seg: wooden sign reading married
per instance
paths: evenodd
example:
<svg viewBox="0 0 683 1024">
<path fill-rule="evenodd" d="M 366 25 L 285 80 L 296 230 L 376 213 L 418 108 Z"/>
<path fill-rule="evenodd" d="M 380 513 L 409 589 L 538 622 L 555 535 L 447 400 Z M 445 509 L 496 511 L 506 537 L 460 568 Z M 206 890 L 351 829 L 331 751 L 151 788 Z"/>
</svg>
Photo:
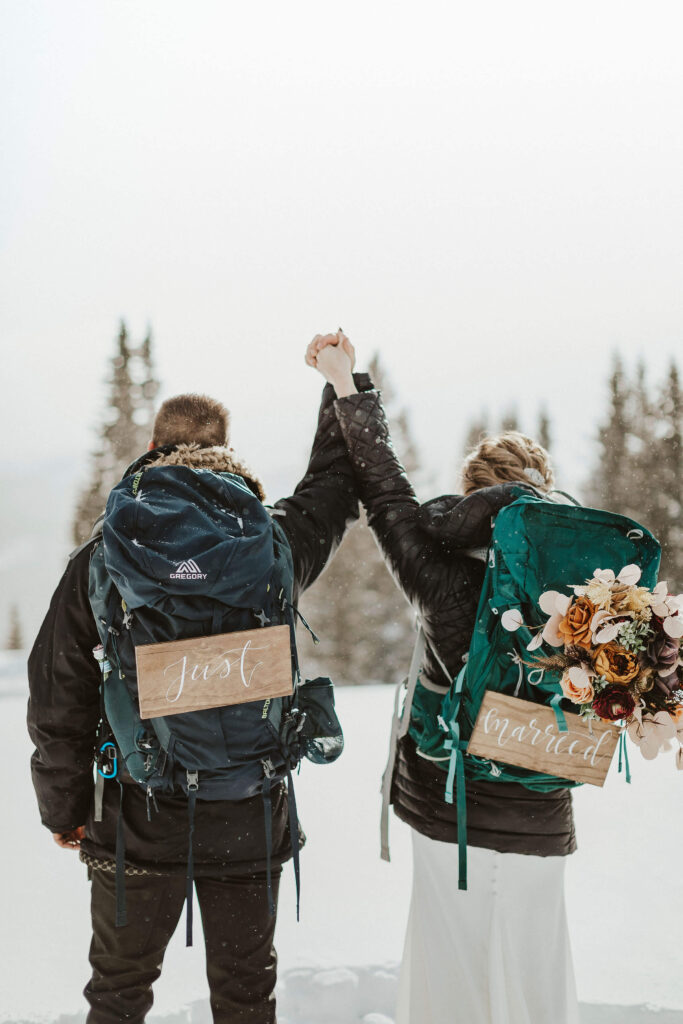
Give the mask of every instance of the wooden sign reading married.
<svg viewBox="0 0 683 1024">
<path fill-rule="evenodd" d="M 263 700 L 292 694 L 292 673 L 289 626 L 283 625 L 135 647 L 140 710 L 143 719 Z"/>
<path fill-rule="evenodd" d="M 569 731 L 559 732 L 554 711 L 550 707 L 519 699 L 491 691 L 486 691 L 468 748 L 468 752 L 491 760 L 598 786 L 603 786 L 619 737 L 619 730 L 610 724 L 593 721 L 589 730 L 588 723 L 575 714 L 565 714 Z"/>
</svg>

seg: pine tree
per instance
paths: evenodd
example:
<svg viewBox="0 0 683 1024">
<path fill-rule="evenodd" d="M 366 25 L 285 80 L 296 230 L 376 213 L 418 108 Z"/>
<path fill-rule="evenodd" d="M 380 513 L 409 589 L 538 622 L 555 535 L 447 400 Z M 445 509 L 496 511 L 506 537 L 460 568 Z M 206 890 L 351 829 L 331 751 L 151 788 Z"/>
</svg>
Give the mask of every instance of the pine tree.
<svg viewBox="0 0 683 1024">
<path fill-rule="evenodd" d="M 683 429 L 683 403 L 677 366 L 672 364 L 666 381 L 652 397 L 643 363 L 637 367 L 633 380 L 628 380 L 621 362 L 616 358 L 609 384 L 609 412 L 599 432 L 599 450 L 594 471 L 586 489 L 586 498 L 589 503 L 627 516 L 641 523 L 657 537 L 662 547 L 661 579 L 667 580 L 671 592 L 679 592 L 683 587 L 683 529 L 681 523 L 683 508 L 683 458 L 681 444 Z"/>
<path fill-rule="evenodd" d="M 490 435 L 487 414 L 483 413 L 471 421 L 466 433 L 463 454 L 466 455 L 473 451 L 483 439 Z"/>
<path fill-rule="evenodd" d="M 305 595 L 301 603 L 302 611 L 322 640 L 320 646 L 314 649 L 302 639 L 300 646 L 303 670 L 309 675 L 316 673 L 329 675 L 338 683 L 358 685 L 373 682 L 396 682 L 407 670 L 414 639 L 414 613 L 390 576 L 363 511 L 360 521 L 348 531 L 333 562 Z M 405 410 L 396 407 L 396 397 L 377 356 L 370 363 L 371 377 L 382 394 L 389 419 L 395 448 L 412 482 L 420 482 L 418 455 Z"/>
<path fill-rule="evenodd" d="M 18 608 L 16 604 L 11 604 L 9 612 L 9 629 L 5 646 L 6 650 L 23 650 L 23 636 L 20 621 Z"/>
<path fill-rule="evenodd" d="M 537 439 L 540 444 L 546 451 L 550 452 L 552 447 L 551 425 L 549 416 L 546 408 L 542 407 L 539 413 Z"/>
<path fill-rule="evenodd" d="M 630 467 L 628 445 L 629 421 L 629 406 L 631 402 L 631 389 L 626 377 L 621 360 L 617 354 L 613 361 L 613 367 L 609 382 L 608 411 L 606 419 L 598 430 L 598 456 L 594 470 L 585 487 L 588 502 L 596 507 L 614 510 L 619 508 L 629 497 L 629 471 Z"/>
<path fill-rule="evenodd" d="M 504 415 L 501 421 L 501 432 L 516 431 L 520 430 L 519 420 L 516 408 L 510 408 Z"/>
<path fill-rule="evenodd" d="M 98 431 L 98 444 L 91 457 L 88 480 L 78 498 L 72 529 L 74 543 L 82 543 L 89 536 L 95 521 L 103 510 L 110 490 L 117 483 L 126 467 L 145 450 L 151 436 L 155 400 L 159 385 L 153 373 L 150 333 L 137 348 L 131 345 L 125 324 L 122 320 L 117 340 L 116 352 L 111 361 L 108 383 L 109 392 L 105 414 Z"/>
<path fill-rule="evenodd" d="M 665 382 L 661 390 L 661 434 L 658 445 L 656 498 L 658 511 L 658 538 L 662 546 L 662 557 L 661 578 L 667 580 L 671 592 L 676 593 L 683 591 L 683 400 L 677 366 L 672 362 Z"/>
</svg>

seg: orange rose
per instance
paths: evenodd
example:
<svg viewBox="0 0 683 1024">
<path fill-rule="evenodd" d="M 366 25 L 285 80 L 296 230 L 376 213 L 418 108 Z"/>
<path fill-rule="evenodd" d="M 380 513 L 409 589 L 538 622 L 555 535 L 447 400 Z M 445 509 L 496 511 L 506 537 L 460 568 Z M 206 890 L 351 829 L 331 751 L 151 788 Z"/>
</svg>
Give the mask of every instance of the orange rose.
<svg viewBox="0 0 683 1024">
<path fill-rule="evenodd" d="M 566 645 L 577 645 L 589 650 L 592 646 L 591 622 L 596 612 L 596 608 L 587 597 L 579 597 L 569 608 L 565 617 L 558 625 L 558 632 Z"/>
<path fill-rule="evenodd" d="M 596 673 L 610 683 L 615 683 L 626 685 L 638 675 L 641 669 L 636 654 L 613 642 L 599 645 L 593 662 Z"/>
<path fill-rule="evenodd" d="M 565 697 L 576 704 L 588 704 L 594 699 L 594 690 L 591 678 L 584 668 L 580 666 L 571 666 L 564 674 L 560 682 L 561 688 Z"/>
</svg>

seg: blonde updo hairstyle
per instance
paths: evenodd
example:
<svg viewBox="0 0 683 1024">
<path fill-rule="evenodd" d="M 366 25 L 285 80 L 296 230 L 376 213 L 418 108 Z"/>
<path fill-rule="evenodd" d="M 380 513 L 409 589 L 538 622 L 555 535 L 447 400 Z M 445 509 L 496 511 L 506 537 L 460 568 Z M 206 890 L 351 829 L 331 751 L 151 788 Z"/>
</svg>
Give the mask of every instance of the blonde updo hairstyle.
<svg viewBox="0 0 683 1024">
<path fill-rule="evenodd" d="M 540 444 L 517 431 L 509 431 L 497 436 L 483 438 L 467 456 L 463 465 L 462 480 L 464 494 L 468 495 L 479 489 L 513 481 L 530 484 L 540 491 L 550 491 L 554 486 L 554 474 L 549 454 Z"/>
</svg>

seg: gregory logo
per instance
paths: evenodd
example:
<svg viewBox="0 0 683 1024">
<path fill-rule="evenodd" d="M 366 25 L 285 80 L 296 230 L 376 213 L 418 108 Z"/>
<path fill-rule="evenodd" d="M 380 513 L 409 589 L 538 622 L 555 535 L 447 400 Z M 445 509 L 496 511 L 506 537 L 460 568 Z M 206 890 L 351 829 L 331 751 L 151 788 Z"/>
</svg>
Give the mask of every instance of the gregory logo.
<svg viewBox="0 0 683 1024">
<path fill-rule="evenodd" d="M 207 578 L 207 574 L 202 573 L 196 562 L 192 560 L 188 560 L 180 563 L 175 572 L 170 574 L 170 579 L 200 579 L 202 580 Z"/>
</svg>

